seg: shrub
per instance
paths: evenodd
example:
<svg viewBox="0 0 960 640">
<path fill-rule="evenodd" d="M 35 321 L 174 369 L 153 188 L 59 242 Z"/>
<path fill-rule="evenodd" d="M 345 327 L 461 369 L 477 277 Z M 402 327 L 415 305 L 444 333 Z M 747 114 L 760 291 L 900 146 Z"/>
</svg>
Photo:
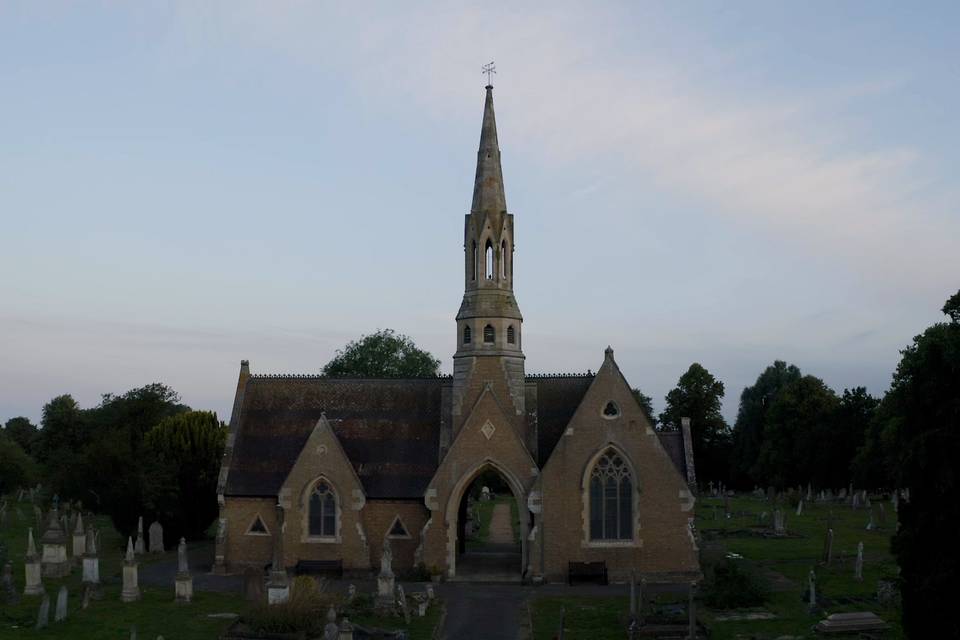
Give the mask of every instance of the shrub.
<svg viewBox="0 0 960 640">
<path fill-rule="evenodd" d="M 707 580 L 704 600 L 708 606 L 720 609 L 730 609 L 755 606 L 761 605 L 769 596 L 769 585 L 759 576 L 754 568 L 742 560 L 725 559 L 713 566 Z"/>
<path fill-rule="evenodd" d="M 243 622 L 259 633 L 301 633 L 313 635 L 322 633 L 326 620 L 326 612 L 331 605 L 336 606 L 340 603 L 336 595 L 325 591 L 314 579 L 308 576 L 299 576 L 293 581 L 289 600 L 284 603 L 271 605 L 261 604 L 251 609 L 243 618 Z"/>
</svg>

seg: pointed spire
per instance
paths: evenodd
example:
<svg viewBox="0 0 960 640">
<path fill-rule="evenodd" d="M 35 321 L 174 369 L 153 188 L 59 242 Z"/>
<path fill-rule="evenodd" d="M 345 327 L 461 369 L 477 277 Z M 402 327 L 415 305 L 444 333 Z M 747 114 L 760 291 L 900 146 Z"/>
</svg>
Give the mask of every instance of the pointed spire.
<svg viewBox="0 0 960 640">
<path fill-rule="evenodd" d="M 134 547 L 132 537 L 128 536 L 128 543 L 126 552 L 125 557 L 125 561 L 127 565 L 135 564 L 135 560 Z"/>
<path fill-rule="evenodd" d="M 492 211 L 498 213 L 506 210 L 505 198 L 493 102 L 492 85 L 487 85 L 485 102 L 479 149 L 472 206 L 471 211 L 475 212 Z"/>
</svg>

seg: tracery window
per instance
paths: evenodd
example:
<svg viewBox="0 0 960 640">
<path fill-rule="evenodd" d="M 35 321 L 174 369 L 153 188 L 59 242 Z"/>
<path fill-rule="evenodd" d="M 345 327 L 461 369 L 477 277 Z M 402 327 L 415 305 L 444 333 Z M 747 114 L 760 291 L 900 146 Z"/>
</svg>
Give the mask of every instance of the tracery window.
<svg viewBox="0 0 960 640">
<path fill-rule="evenodd" d="M 472 340 L 472 332 L 470 326 L 465 326 L 463 333 L 463 344 L 470 344 Z"/>
<path fill-rule="evenodd" d="M 633 504 L 633 480 L 629 469 L 620 455 L 615 450 L 609 450 L 599 459 L 591 472 L 589 487 L 590 515 L 590 539 L 597 541 L 632 540 Z"/>
<path fill-rule="evenodd" d="M 326 481 L 321 480 L 314 489 L 309 499 L 309 536 L 334 537 L 336 533 L 336 523 L 337 513 L 336 496 L 333 490 Z"/>
<path fill-rule="evenodd" d="M 495 331 L 492 325 L 487 324 L 484 328 L 483 333 L 483 339 L 484 343 L 495 343 Z"/>
</svg>

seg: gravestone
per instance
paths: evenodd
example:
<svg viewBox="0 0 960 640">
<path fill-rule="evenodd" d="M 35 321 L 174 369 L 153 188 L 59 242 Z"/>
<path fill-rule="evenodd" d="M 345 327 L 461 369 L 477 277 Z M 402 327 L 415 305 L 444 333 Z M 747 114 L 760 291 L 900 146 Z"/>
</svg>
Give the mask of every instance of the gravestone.
<svg viewBox="0 0 960 640">
<path fill-rule="evenodd" d="M 86 542 L 86 546 L 82 561 L 82 583 L 85 589 L 85 595 L 98 600 L 103 596 L 100 587 L 99 564 L 97 541 L 97 534 L 92 524 L 88 524 L 85 538 Z"/>
<path fill-rule="evenodd" d="M 858 543 L 856 562 L 855 560 L 855 579 L 859 581 L 863 580 L 862 572 L 863 568 L 863 552 L 864 546 L 862 541 Z"/>
<path fill-rule="evenodd" d="M 381 566 L 377 581 L 378 589 L 376 603 L 377 608 L 381 610 L 388 610 L 393 609 L 395 588 L 395 576 L 392 570 L 392 553 L 391 542 L 389 538 L 385 538 L 381 556 Z"/>
<path fill-rule="evenodd" d="M 801 498 L 798 503 L 797 509 L 796 511 L 796 515 L 799 516 L 802 514 L 803 509 L 803 505 L 804 503 L 802 498 Z"/>
<path fill-rule="evenodd" d="M 19 596 L 14 585 L 12 563 L 8 561 L 3 565 L 2 576 L 0 579 L 0 602 L 9 605 L 19 604 Z"/>
<path fill-rule="evenodd" d="M 323 640 L 339 640 L 339 627 L 336 623 L 336 612 L 332 604 L 330 606 L 326 614 L 327 619 L 327 623 L 324 628 Z"/>
<path fill-rule="evenodd" d="M 808 588 L 809 592 L 808 605 L 811 610 L 816 607 L 816 577 L 815 573 L 813 569 L 810 569 L 808 576 Z"/>
<path fill-rule="evenodd" d="M 145 553 L 145 549 L 143 525 L 143 519 L 141 515 L 138 519 L 137 532 L 137 536 L 136 541 L 134 547 L 134 551 L 136 555 L 141 555 Z"/>
<path fill-rule="evenodd" d="M 340 625 L 340 631 L 339 640 L 353 640 L 354 636 L 354 627 L 345 616 Z"/>
<path fill-rule="evenodd" d="M 178 570 L 175 580 L 175 598 L 177 602 L 189 603 L 192 599 L 193 591 L 193 582 L 192 577 L 189 571 L 185 538 L 181 537 L 178 547 Z"/>
<path fill-rule="evenodd" d="M 65 585 L 60 587 L 57 598 L 56 604 L 54 622 L 60 622 L 66 620 L 68 611 L 68 592 Z"/>
<path fill-rule="evenodd" d="M 91 598 L 92 587 L 88 584 L 84 584 L 82 592 L 81 609 L 86 610 L 89 606 Z"/>
<path fill-rule="evenodd" d="M 884 503 L 878 503 L 878 507 L 879 523 L 881 527 L 886 525 L 886 515 Z"/>
<path fill-rule="evenodd" d="M 866 531 L 872 531 L 877 529 L 874 517 L 874 513 L 872 507 L 869 510 L 869 521 L 866 527 Z"/>
<path fill-rule="evenodd" d="M 25 582 L 24 595 L 37 595 L 45 592 L 42 581 L 42 568 L 40 558 L 39 558 L 32 533 L 32 529 L 28 529 L 28 541 L 24 567 L 25 571 Z"/>
<path fill-rule="evenodd" d="M 823 562 L 829 565 L 832 561 L 832 557 L 834 533 L 832 528 L 828 528 L 824 540 L 823 557 Z"/>
<path fill-rule="evenodd" d="M 49 623 L 49 616 L 50 602 L 49 597 L 44 591 L 42 600 L 38 610 L 37 620 L 35 628 L 39 630 L 47 627 Z"/>
<path fill-rule="evenodd" d="M 150 526 L 148 530 L 149 542 L 149 553 L 163 553 L 164 549 L 163 536 L 163 530 L 162 526 L 158 521 L 154 521 Z"/>
<path fill-rule="evenodd" d="M 899 502 L 899 490 L 894 490 L 892 498 L 892 504 L 894 512 L 898 512 Z"/>
<path fill-rule="evenodd" d="M 264 579 L 263 572 L 253 567 L 249 567 L 243 571 L 243 593 L 245 600 L 260 603 L 264 601 Z"/>
<path fill-rule="evenodd" d="M 42 550 L 42 557 L 41 561 L 43 577 L 59 578 L 68 576 L 70 572 L 70 566 L 67 554 L 67 547 L 66 532 L 63 530 L 61 520 L 58 516 L 56 500 L 50 514 L 47 527 L 41 538 Z"/>
<path fill-rule="evenodd" d="M 429 600 L 433 600 L 435 597 L 434 589 L 432 584 L 428 583 L 425 588 L 427 596 Z"/>
<path fill-rule="evenodd" d="M 396 598 L 404 618 L 406 624 L 410 624 L 410 614 L 404 589 L 401 585 L 397 585 Z"/>
<path fill-rule="evenodd" d="M 348 585 L 347 596 L 347 604 L 351 603 L 355 600 L 357 592 L 357 587 L 352 583 Z"/>
<path fill-rule="evenodd" d="M 136 560 L 134 546 L 132 538 L 128 537 L 128 542 L 127 549 L 122 569 L 122 583 L 121 600 L 128 603 L 136 601 L 140 599 L 140 592 L 138 582 L 138 564 Z"/>
<path fill-rule="evenodd" d="M 84 529 L 82 516 L 78 511 L 72 536 L 72 560 L 74 564 L 78 564 L 85 552 L 86 546 L 86 534 Z"/>
</svg>

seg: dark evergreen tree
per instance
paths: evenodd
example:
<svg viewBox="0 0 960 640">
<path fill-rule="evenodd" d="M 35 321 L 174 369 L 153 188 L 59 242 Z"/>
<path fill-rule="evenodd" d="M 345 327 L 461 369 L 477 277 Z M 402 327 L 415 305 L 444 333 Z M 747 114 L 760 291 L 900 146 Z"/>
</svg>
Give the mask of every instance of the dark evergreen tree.
<svg viewBox="0 0 960 640">
<path fill-rule="evenodd" d="M 753 386 L 745 388 L 741 395 L 737 419 L 732 432 L 733 442 L 731 457 L 731 485 L 747 488 L 753 484 L 765 484 L 765 479 L 761 477 L 757 464 L 763 439 L 765 419 L 770 406 L 780 389 L 801 377 L 800 369 L 781 361 L 776 361 L 762 372 Z"/>
<path fill-rule="evenodd" d="M 951 320 L 931 326 L 903 351 L 889 391 L 883 402 L 887 424 L 883 428 L 895 453 L 896 465 L 890 470 L 895 474 L 890 482 L 910 489 L 910 502 L 902 504 L 899 513 L 900 526 L 891 546 L 901 568 L 903 604 L 903 624 L 907 637 L 960 638 L 960 619 L 946 613 L 952 610 L 956 576 L 960 568 L 960 547 L 956 543 L 956 522 L 960 521 L 960 504 L 957 500 L 958 484 L 957 462 L 960 458 L 960 294 L 959 290 L 942 309 Z"/>
<path fill-rule="evenodd" d="M 699 363 L 693 363 L 679 379 L 677 386 L 667 394 L 665 410 L 660 414 L 660 421 L 664 428 L 679 428 L 683 416 L 691 419 L 691 430 L 697 477 L 703 484 L 710 480 L 728 482 L 729 467 L 728 463 L 731 439 L 730 430 L 721 413 L 724 385 Z"/>
<path fill-rule="evenodd" d="M 4 433 L 10 438 L 21 446 L 26 452 L 32 456 L 36 455 L 39 436 L 38 428 L 27 417 L 13 417 L 7 421 L 4 428 Z"/>
</svg>

